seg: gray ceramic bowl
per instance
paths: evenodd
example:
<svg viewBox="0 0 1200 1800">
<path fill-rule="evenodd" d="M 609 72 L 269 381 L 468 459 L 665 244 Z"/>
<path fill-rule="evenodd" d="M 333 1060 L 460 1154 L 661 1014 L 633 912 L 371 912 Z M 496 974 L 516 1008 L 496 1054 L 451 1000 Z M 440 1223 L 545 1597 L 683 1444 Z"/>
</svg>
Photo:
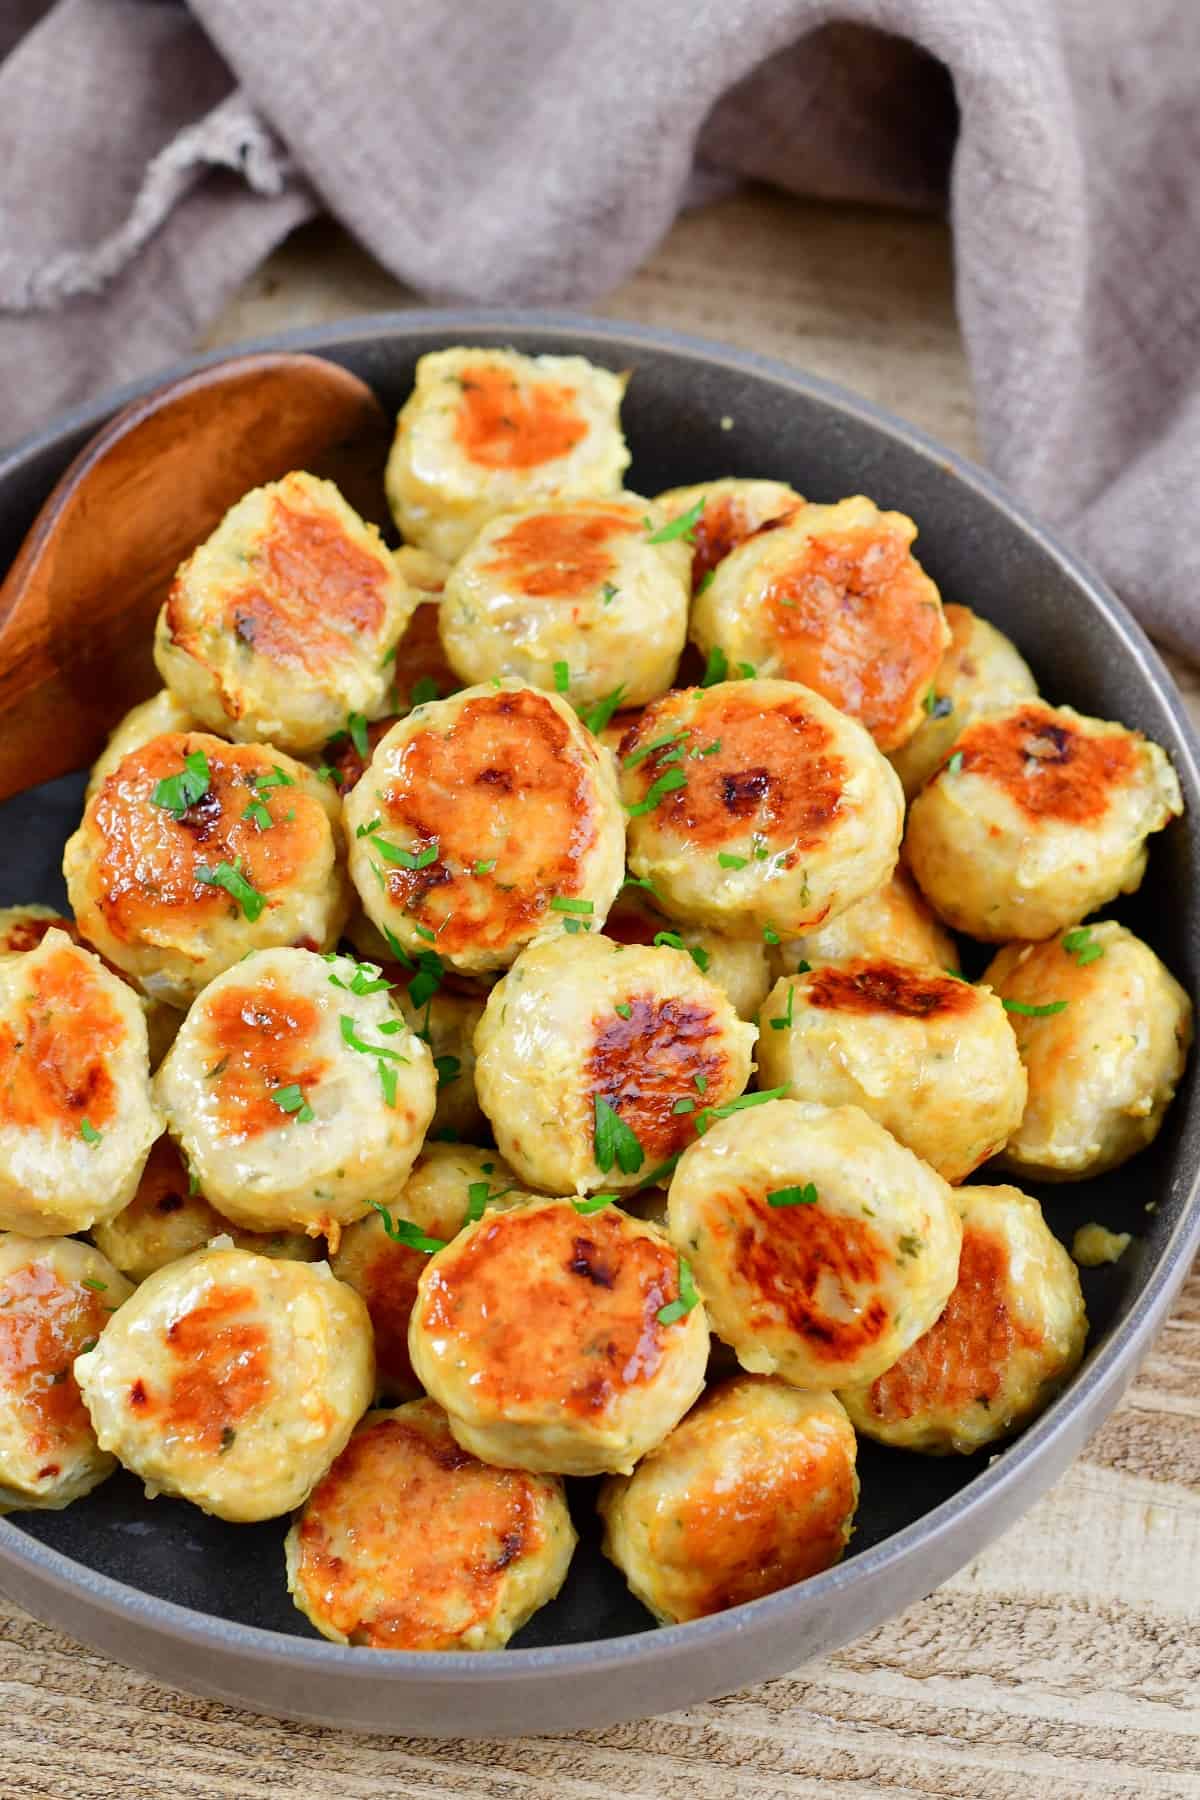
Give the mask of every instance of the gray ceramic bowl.
<svg viewBox="0 0 1200 1800">
<path fill-rule="evenodd" d="M 1126 1389 L 1183 1279 L 1200 1237 L 1200 1103 L 1189 1079 L 1152 1151 L 1102 1181 L 1050 1192 L 1047 1215 L 1064 1238 L 1089 1217 L 1137 1235 L 1120 1265 L 1083 1276 L 1093 1328 L 1087 1360 L 1063 1397 L 998 1458 L 932 1459 L 861 1446 L 862 1504 L 851 1554 L 840 1567 L 796 1587 L 702 1622 L 657 1631 L 599 1554 L 589 1483 L 571 1484 L 582 1540 L 566 1589 L 504 1653 L 427 1656 L 338 1648 L 316 1638 L 285 1595 L 281 1522 L 233 1528 L 171 1500 L 146 1504 L 134 1479 L 122 1474 L 67 1512 L 0 1521 L 0 1584 L 16 1601 L 80 1639 L 169 1681 L 269 1713 L 388 1732 L 482 1736 L 598 1726 L 685 1705 L 789 1669 L 856 1636 L 935 1587 L 1017 1518 L 1061 1473 Z M 1103 585 L 981 473 L 859 399 L 780 364 L 682 337 L 571 317 L 528 314 L 412 313 L 359 320 L 264 342 L 327 355 L 367 378 L 390 408 L 403 401 L 420 354 L 459 341 L 510 344 L 529 351 L 574 352 L 633 375 L 623 415 L 633 453 L 631 484 L 644 493 L 729 472 L 782 478 L 817 500 L 862 491 L 918 520 L 920 557 L 948 598 L 971 604 L 1017 640 L 1049 698 L 1139 727 L 1167 748 L 1182 780 L 1189 815 L 1155 840 L 1143 893 L 1115 910 L 1152 943 L 1191 991 L 1200 973 L 1200 783 L 1195 742 L 1167 672 L 1136 624 Z M 70 777 L 0 807 L 4 847 L 0 903 L 61 900 L 59 854 L 78 814 L 83 777 Z M 148 382 L 65 418 L 0 461 L 0 568 L 10 559 L 47 489 L 89 435 Z"/>
</svg>

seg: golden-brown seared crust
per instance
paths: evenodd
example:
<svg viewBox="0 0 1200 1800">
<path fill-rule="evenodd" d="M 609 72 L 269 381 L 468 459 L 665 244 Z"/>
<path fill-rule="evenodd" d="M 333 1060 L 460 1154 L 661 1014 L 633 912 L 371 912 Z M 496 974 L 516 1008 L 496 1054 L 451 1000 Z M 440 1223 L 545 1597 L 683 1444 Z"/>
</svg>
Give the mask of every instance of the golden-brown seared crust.
<svg viewBox="0 0 1200 1800">
<path fill-rule="evenodd" d="M 728 1224 L 710 1210 L 707 1227 L 717 1247 L 729 1236 L 732 1263 L 746 1289 L 754 1295 L 747 1314 L 751 1331 L 780 1318 L 806 1345 L 814 1358 L 842 1364 L 877 1342 L 891 1324 L 891 1311 L 877 1290 L 894 1259 L 890 1247 L 868 1221 L 828 1212 L 818 1206 L 771 1207 L 765 1193 L 742 1188 L 733 1195 Z"/>
<path fill-rule="evenodd" d="M 282 1115 L 272 1095 L 295 1084 L 306 1094 L 320 1082 L 329 1064 L 316 1046 L 323 1022 L 317 1007 L 308 996 L 284 984 L 247 983 L 244 987 L 228 986 L 209 1001 L 204 1020 L 206 1047 L 211 1059 L 205 1072 L 214 1113 L 224 1133 L 248 1139 L 279 1129 Z"/>
<path fill-rule="evenodd" d="M 626 504 L 579 503 L 568 510 L 541 510 L 517 520 L 495 544 L 496 553 L 483 570 L 531 599 L 558 599 L 567 605 L 590 594 L 615 572 L 618 566 L 610 547 L 612 539 L 643 533 L 644 527 Z"/>
<path fill-rule="evenodd" d="M 58 1452 L 75 1444 L 82 1432 L 90 1435 L 90 1425 L 72 1369 L 75 1357 L 101 1334 L 113 1307 L 129 1289 L 107 1296 L 101 1283 L 91 1286 L 64 1280 L 46 1258 L 36 1257 L 0 1277 L 0 1385 L 8 1402 L 20 1413 L 28 1447 L 45 1459 L 36 1477 L 50 1484 L 60 1473 Z"/>
<path fill-rule="evenodd" d="M 792 868 L 805 852 L 824 841 L 840 807 L 846 770 L 831 735 L 800 693 L 766 707 L 754 696 L 740 693 L 737 684 L 724 684 L 699 697 L 694 689 L 677 692 L 647 707 L 620 746 L 626 804 L 642 802 L 653 784 L 676 769 L 683 769 L 687 782 L 664 793 L 655 806 L 656 822 L 688 839 L 698 851 L 716 853 L 725 845 L 757 832 L 783 868 Z M 675 715 L 691 700 L 697 703 L 690 723 L 682 727 Z M 639 756 L 662 737 L 672 742 Z"/>
<path fill-rule="evenodd" d="M 291 507 L 276 492 L 270 500 L 264 530 L 257 542 L 252 570 L 240 586 L 230 586 L 222 596 L 222 625 L 240 643 L 279 666 L 322 678 L 345 657 L 347 638 L 378 633 L 386 620 L 386 569 L 380 557 L 368 554 L 350 539 L 340 521 L 319 512 Z M 173 645 L 204 661 L 206 640 L 215 622 L 209 617 L 193 620 L 188 583 L 190 564 L 183 565 L 167 600 L 166 627 Z M 237 693 L 225 693 L 225 705 L 234 720 L 245 710 Z"/>
<path fill-rule="evenodd" d="M 22 954 L 36 947 L 49 929 L 56 928 L 65 932 L 76 941 L 80 941 L 73 922 L 48 907 L 33 904 L 28 906 L 0 909 L 0 956 Z"/>
<path fill-rule="evenodd" d="M 741 1090 L 741 1070 L 733 1072 L 728 1051 L 727 1019 L 717 1009 L 685 996 L 642 995 L 631 990 L 625 1003 L 630 1017 L 607 1010 L 594 1016 L 592 1041 L 584 1072 L 588 1089 L 611 1106 L 637 1137 L 650 1166 L 674 1155 L 694 1139 L 695 1129 L 691 1109 L 679 1112 L 680 1102 L 703 1093 L 708 1104 L 721 1104 Z M 706 1103 L 693 1098 L 693 1108 Z"/>
<path fill-rule="evenodd" d="M 527 471 L 568 454 L 585 436 L 589 427 L 578 409 L 573 386 L 550 379 L 519 381 L 511 371 L 489 360 L 463 366 L 457 375 L 462 394 L 455 415 L 455 439 L 468 460 L 483 470 Z"/>
<path fill-rule="evenodd" d="M 417 1310 L 426 1339 L 437 1341 L 442 1359 L 457 1347 L 474 1364 L 473 1391 L 497 1410 L 521 1412 L 556 1404 L 579 1419 L 604 1412 L 626 1391 L 651 1381 L 660 1368 L 673 1327 L 659 1322 L 658 1313 L 679 1297 L 678 1258 L 666 1240 L 646 1232 L 629 1232 L 627 1220 L 612 1207 L 584 1218 L 567 1201 L 489 1216 L 426 1269 Z"/>
<path fill-rule="evenodd" d="M 160 1347 L 166 1351 L 166 1378 L 136 1378 L 129 1384 L 125 1402 L 129 1412 L 141 1422 L 155 1421 L 164 1436 L 196 1450 L 220 1453 L 246 1417 L 261 1410 L 272 1388 L 269 1332 L 255 1315 L 260 1300 L 251 1288 L 231 1283 L 212 1286 L 201 1302 L 174 1319 L 160 1334 Z"/>
<path fill-rule="evenodd" d="M 121 944 L 154 939 L 157 925 L 167 916 L 177 937 L 238 909 L 228 891 L 199 879 L 198 870 L 213 870 L 223 862 L 235 867 L 270 906 L 329 845 L 329 820 L 325 808 L 299 784 L 260 790 L 255 780 L 270 776 L 281 757 L 269 748 L 230 744 L 205 733 L 165 734 L 128 756 L 104 783 L 86 810 L 84 827 L 93 855 L 90 892 L 76 910 L 81 929 L 91 938 L 95 925 Z M 188 754 L 204 753 L 209 771 L 207 791 L 178 819 L 151 799 L 160 781 L 182 774 Z M 272 827 L 263 830 L 247 810 L 255 801 L 271 815 Z"/>
<path fill-rule="evenodd" d="M 1107 809 L 1111 792 L 1128 784 L 1139 773 L 1138 735 L 1125 732 L 1100 735 L 1081 729 L 1073 716 L 1036 701 L 997 717 L 981 719 L 968 728 L 955 743 L 955 754 L 961 756 L 960 770 L 987 778 L 1033 820 L 1085 825 L 1100 819 Z"/>
<path fill-rule="evenodd" d="M 419 870 L 379 862 L 390 900 L 437 937 L 437 951 L 450 955 L 473 947 L 496 953 L 528 937 L 555 897 L 577 896 L 582 884 L 581 867 L 599 835 L 590 774 L 574 750 L 568 725 L 543 694 L 531 689 L 497 691 L 466 702 L 448 730 L 431 727 L 408 738 L 400 768 L 379 783 L 379 804 L 383 837 L 399 835 L 412 844 L 415 857 L 436 844 L 438 855 Z M 491 861 L 494 866 L 476 875 L 476 864 Z"/>
<path fill-rule="evenodd" d="M 793 504 L 772 518 L 759 522 L 757 515 L 737 493 L 722 492 L 708 500 L 694 528 L 692 576 L 694 590 L 698 588 L 709 573 L 728 555 L 751 537 L 757 537 L 778 529 L 789 522 L 796 507 L 802 503 L 798 495 Z"/>
<path fill-rule="evenodd" d="M 478 1649 L 501 1644 L 560 1584 L 574 1541 L 559 1483 L 554 1478 L 489 1466 L 462 1449 L 451 1435 L 443 1412 L 424 1399 L 390 1412 L 370 1412 L 307 1502 L 288 1539 L 289 1584 L 297 1603 L 325 1635 L 340 1642 L 393 1651 Z"/>
<path fill-rule="evenodd" d="M 108 979 L 98 964 L 64 943 L 61 948 L 44 957 L 36 968 L 18 1014 L 0 1022 L 0 1124 L 79 1137 L 84 1119 L 94 1131 L 108 1126 L 115 1116 L 117 1090 L 109 1063 L 128 1037 L 125 1025 L 106 990 Z"/>
<path fill-rule="evenodd" d="M 942 1018 L 971 1011 L 978 1004 L 976 993 L 966 981 L 884 957 L 866 957 L 842 964 L 823 965 L 813 972 L 805 988 L 806 1003 L 819 1009 L 864 1014 L 892 1014 L 908 1018 Z"/>
</svg>

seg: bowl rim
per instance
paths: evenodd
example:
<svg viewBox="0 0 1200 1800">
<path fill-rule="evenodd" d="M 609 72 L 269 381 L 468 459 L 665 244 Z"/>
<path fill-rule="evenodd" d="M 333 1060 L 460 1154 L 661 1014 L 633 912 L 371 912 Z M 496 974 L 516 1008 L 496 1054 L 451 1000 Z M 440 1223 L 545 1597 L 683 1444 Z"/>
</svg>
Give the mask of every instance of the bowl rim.
<svg viewBox="0 0 1200 1800">
<path fill-rule="evenodd" d="M 934 1537 L 1002 1506 L 1060 1434 L 1086 1413 L 1094 1430 L 1116 1400 L 1184 1282 L 1200 1241 L 1200 1168 L 1196 1168 L 1174 1229 L 1129 1313 L 1046 1411 L 955 1494 L 875 1545 L 813 1578 L 707 1618 L 577 1643 L 481 1652 L 379 1652 L 247 1625 L 160 1598 L 79 1563 L 0 1517 L 0 1562 L 13 1564 L 64 1594 L 83 1593 L 99 1612 L 168 1633 L 203 1651 L 234 1651 L 249 1662 L 288 1662 L 304 1672 L 378 1675 L 400 1684 L 416 1676 L 427 1686 L 530 1681 L 552 1672 L 603 1674 L 606 1669 L 702 1651 L 715 1654 L 733 1640 L 808 1609 L 833 1606 L 845 1593 L 884 1577 Z M 753 375 L 806 396 L 937 465 L 1057 563 L 1117 630 L 1127 654 L 1173 719 L 1192 784 L 1200 790 L 1200 744 L 1171 674 L 1136 619 L 1101 578 L 987 471 L 921 430 L 849 389 L 774 358 L 688 333 L 555 310 L 453 307 L 377 312 L 255 337 L 193 356 L 61 413 L 0 454 L 0 488 L 23 465 L 81 430 L 96 431 L 113 413 L 162 384 L 239 355 L 268 351 L 305 352 L 338 360 L 336 352 L 397 337 L 439 339 L 475 332 L 554 335 L 602 350 L 651 351 Z"/>
</svg>

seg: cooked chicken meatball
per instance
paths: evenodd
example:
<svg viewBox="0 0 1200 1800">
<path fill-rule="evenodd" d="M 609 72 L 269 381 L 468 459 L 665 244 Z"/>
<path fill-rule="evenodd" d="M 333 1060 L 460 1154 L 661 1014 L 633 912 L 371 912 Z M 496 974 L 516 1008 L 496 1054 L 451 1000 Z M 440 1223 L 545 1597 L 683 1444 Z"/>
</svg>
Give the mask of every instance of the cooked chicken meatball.
<svg viewBox="0 0 1200 1800">
<path fill-rule="evenodd" d="M 141 1284 L 89 1353 L 79 1356 L 74 1370 L 99 1443 L 146 1483 L 147 1497 L 163 1494 L 190 1500 L 204 1511 L 233 1522 L 252 1522 L 278 1516 L 298 1506 L 340 1453 L 371 1398 L 374 1378 L 371 1328 L 361 1298 L 331 1275 L 328 1265 L 269 1259 L 237 1248 L 217 1245 L 194 1253 L 155 1272 Z"/>
<path fill-rule="evenodd" d="M 910 552 L 917 528 L 903 513 L 881 512 L 871 500 L 858 496 L 830 505 L 806 504 L 779 526 L 753 535 L 717 565 L 712 582 L 696 595 L 690 630 L 700 649 L 732 667 L 747 665 L 758 674 L 804 684 L 864 725 L 882 751 L 891 752 L 913 735 L 924 717 L 923 703 L 950 639 L 937 589 Z"/>
<path fill-rule="evenodd" d="M 622 794 L 629 814 L 629 865 L 636 875 L 650 881 L 664 909 L 681 919 L 735 936 L 765 937 L 768 943 L 800 935 L 844 911 L 888 879 L 896 863 L 904 811 L 898 779 L 862 728 L 810 691 L 788 681 L 746 681 L 675 691 L 649 706 L 621 745 Z"/>
<path fill-rule="evenodd" d="M 561 1482 L 554 1476 L 493 1467 L 476 1459 L 454 1442 L 444 1414 L 427 1398 L 394 1409 L 368 1413 L 331 1469 L 309 1498 L 286 1538 L 288 1588 L 298 1608 L 324 1636 L 335 1642 L 391 1651 L 490 1650 L 503 1646 L 561 1588 L 577 1540 Z"/>
<path fill-rule="evenodd" d="M 831 1393 L 803 1393 L 776 1379 L 743 1375 L 710 1389 L 682 1423 L 628 1476 L 607 1479 L 598 1502 L 605 1525 L 604 1552 L 623 1573 L 634 1594 L 663 1625 L 702 1617 L 760 1598 L 827 1569 L 840 1560 L 850 1536 L 858 1498 L 855 1436 L 842 1406 Z"/>
<path fill-rule="evenodd" d="M 239 1247 L 265 1255 L 314 1262 L 324 1253 L 318 1242 L 302 1233 L 261 1233 L 240 1232 L 210 1205 L 199 1191 L 174 1143 L 163 1135 L 152 1149 L 133 1200 L 111 1220 L 93 1227 L 91 1235 L 98 1248 L 121 1273 L 136 1284 L 161 1267 L 205 1246 L 214 1238 L 227 1234 Z"/>
<path fill-rule="evenodd" d="M 1183 1072 L 1193 1033 L 1192 1003 L 1184 990 L 1146 943 L 1112 920 L 1072 930 L 1040 944 L 1009 944 L 994 958 L 983 978 L 1003 998 L 1028 1077 L 1028 1103 L 1021 1124 L 1008 1141 L 1003 1162 L 1015 1172 L 1043 1181 L 1084 1179 L 1116 1167 L 1148 1145 L 1157 1134 Z"/>
<path fill-rule="evenodd" d="M 758 1057 L 762 1085 L 786 1088 L 789 1098 L 860 1107 L 951 1183 L 959 1182 L 1002 1147 L 1020 1124 L 1026 1100 L 1026 1077 L 1005 1009 L 994 993 L 936 968 L 879 956 L 865 956 L 780 979 L 762 1008 Z"/>
<path fill-rule="evenodd" d="M 806 505 L 802 497 L 785 484 L 770 480 L 726 477 L 707 482 L 669 490 L 657 496 L 657 505 L 668 520 L 695 518 L 684 539 L 692 548 L 691 576 L 693 591 L 700 591 L 721 561 L 753 535 L 783 526 Z"/>
<path fill-rule="evenodd" d="M 955 1283 L 961 1231 L 953 1190 L 935 1172 L 857 1107 L 772 1099 L 718 1121 L 682 1157 L 669 1188 L 670 1238 L 691 1263 L 715 1332 L 734 1348 L 743 1367 L 810 1389 L 875 1379 L 935 1322 Z"/>
<path fill-rule="evenodd" d="M 405 1182 L 434 1112 L 436 1079 L 429 1051 L 392 1007 L 378 966 L 292 948 L 262 952 L 218 977 L 195 1002 L 155 1081 L 170 1133 L 181 1145 L 205 1197 L 240 1228 L 261 1232 L 292 1229 L 328 1236 L 335 1250 L 341 1226 L 364 1216 L 371 1200 Z"/>
<path fill-rule="evenodd" d="M 480 683 L 497 676 L 517 676 L 536 686 L 561 692 L 584 714 L 599 703 L 641 705 L 670 687 L 687 635 L 690 552 L 679 537 L 662 541 L 664 518 L 647 500 L 623 493 L 610 499 L 559 500 L 502 514 L 483 527 L 449 575 L 440 611 L 440 634 L 448 660 L 465 682 Z"/>
<path fill-rule="evenodd" d="M 602 936 L 539 945 L 523 955 L 490 995 L 476 1035 L 476 1089 L 503 1155 L 526 1183 L 554 1194 L 635 1187 L 694 1139 L 696 1113 L 740 1096 L 751 1074 L 755 1030 L 739 1019 L 725 994 L 699 970 L 685 950 L 616 944 Z"/>
<path fill-rule="evenodd" d="M 630 458 L 618 419 L 626 379 L 576 357 L 528 357 L 511 350 L 457 347 L 425 355 L 418 361 L 414 391 L 401 410 L 384 482 L 397 525 L 405 539 L 450 561 L 460 556 L 476 533 L 500 512 L 550 499 L 608 495 L 617 492 Z"/>
<path fill-rule="evenodd" d="M 207 983 L 252 950 L 297 942 L 325 950 L 335 943 L 348 911 L 349 895 L 334 833 L 338 804 L 333 792 L 304 766 L 267 747 L 228 744 L 206 733 L 160 736 L 125 758 L 94 795 L 64 853 L 64 874 L 79 930 L 110 962 L 136 978 L 147 994 L 184 1008 Z"/>
<path fill-rule="evenodd" d="M 118 723 L 110 734 L 105 747 L 91 769 L 84 802 L 90 801 L 127 755 L 154 739 L 165 734 L 186 734 L 199 729 L 197 720 L 165 687 L 149 699 L 132 708 Z"/>
<path fill-rule="evenodd" d="M 515 1176 L 496 1151 L 457 1144 L 427 1143 L 404 1186 L 389 1192 L 385 1211 L 374 1210 L 346 1230 L 332 1264 L 334 1274 L 359 1292 L 367 1307 L 374 1329 L 378 1391 L 382 1397 L 403 1398 L 420 1392 L 408 1354 L 408 1332 L 418 1281 L 431 1253 L 430 1245 L 451 1240 L 470 1219 L 502 1200 L 512 1201 L 524 1195 Z M 415 1237 L 428 1240 L 423 1248 L 408 1241 Z"/>
<path fill-rule="evenodd" d="M 948 603 L 943 610 L 952 638 L 923 702 L 924 716 L 915 733 L 889 757 L 902 782 L 906 797 L 910 800 L 953 749 L 956 738 L 970 721 L 985 715 L 1037 697 L 1037 686 L 1031 671 L 1011 641 L 987 621 L 965 607 Z"/>
<path fill-rule="evenodd" d="M 771 984 L 766 945 L 759 939 L 726 937 L 702 927 L 678 923 L 659 910 L 648 890 L 631 881 L 623 888 L 608 915 L 603 934 L 617 943 L 650 945 L 660 940 L 669 946 L 685 948 L 703 974 L 724 991 L 742 1020 L 754 1022 Z"/>
<path fill-rule="evenodd" d="M 430 1136 L 468 1143 L 485 1134 L 485 1122 L 476 1091 L 474 1035 L 483 1013 L 486 996 L 457 993 L 443 985 L 418 1008 L 409 997 L 410 982 L 397 979 L 412 973 L 387 963 L 384 971 L 397 982 L 393 998 L 413 1031 L 426 1043 L 433 1058 L 437 1081 L 436 1107 L 430 1127 Z"/>
<path fill-rule="evenodd" d="M 0 908 L 0 958 L 5 960 L 25 953 L 39 945 L 49 929 L 56 927 L 73 937 L 73 925 L 53 908 L 35 903 Z"/>
<path fill-rule="evenodd" d="M 70 1238 L 30 1238 L 11 1233 L 0 1237 L 0 1511 L 62 1508 L 90 1491 L 115 1470 L 115 1460 L 98 1446 L 73 1373 L 75 1356 L 95 1343 L 132 1288 L 95 1248 Z"/>
<path fill-rule="evenodd" d="M 582 1213 L 585 1202 L 549 1199 L 487 1213 L 431 1258 L 421 1277 L 408 1340 L 413 1368 L 428 1393 L 446 1410 L 455 1439 L 474 1455 L 503 1466 L 577 1475 L 626 1472 L 671 1430 L 702 1390 L 708 1351 L 708 1327 L 686 1266 L 662 1235 L 611 1204 Z"/>
<path fill-rule="evenodd" d="M 958 969 L 959 954 L 953 938 L 940 922 L 902 865 L 897 866 L 890 880 L 822 927 L 772 949 L 769 962 L 775 975 L 797 972 L 802 964 L 841 962 L 864 956 L 888 956 L 950 970 Z"/>
<path fill-rule="evenodd" d="M 480 973 L 506 967 L 525 945 L 582 923 L 600 927 L 623 877 L 624 825 L 609 753 L 599 746 L 560 697 L 513 682 L 464 690 L 450 699 L 421 705 L 391 729 L 375 751 L 369 770 L 344 805 L 351 875 L 369 919 L 386 935 L 390 931 L 410 957 L 431 950 L 465 973 Z"/>
<path fill-rule="evenodd" d="M 935 1454 L 970 1453 L 1025 1426 L 1045 1408 L 1080 1363 L 1088 1327 L 1078 1275 L 1068 1253 L 1046 1225 L 1037 1201 L 1012 1186 L 963 1187 L 958 1196 L 964 1222 L 958 1281 L 939 1319 L 893 1366 L 872 1383 L 843 1390 L 841 1397 L 858 1432 L 892 1446 Z"/>
<path fill-rule="evenodd" d="M 136 996 L 99 959 L 53 928 L 33 951 L 0 962 L 0 1227 L 37 1237 L 79 1232 L 118 1213 L 134 1193 L 151 1146 L 163 1125 L 151 1098 L 146 1022 Z"/>
<path fill-rule="evenodd" d="M 388 659 L 416 604 L 415 594 L 402 580 L 376 528 L 360 519 L 332 483 L 295 471 L 244 496 L 178 571 L 156 628 L 155 662 L 170 692 L 203 726 L 243 742 L 267 742 L 297 754 L 316 749 L 354 714 L 369 715 L 381 707 L 390 679 Z"/>
<path fill-rule="evenodd" d="M 987 942 L 1045 939 L 1140 885 L 1146 864 L 1146 838 L 1183 811 L 1178 781 L 1164 751 L 1135 731 L 1037 701 L 1030 701 L 972 722 L 956 741 L 953 752 L 920 791 L 910 808 L 906 852 L 910 868 L 933 907 L 952 926 Z"/>
</svg>

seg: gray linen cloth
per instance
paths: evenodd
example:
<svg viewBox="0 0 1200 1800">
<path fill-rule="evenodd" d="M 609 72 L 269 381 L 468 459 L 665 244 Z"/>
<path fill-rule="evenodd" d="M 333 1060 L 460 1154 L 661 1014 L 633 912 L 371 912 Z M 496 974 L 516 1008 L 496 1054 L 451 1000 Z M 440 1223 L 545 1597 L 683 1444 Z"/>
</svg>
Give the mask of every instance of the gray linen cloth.
<svg viewBox="0 0 1200 1800">
<path fill-rule="evenodd" d="M 948 203 L 955 233 L 958 304 L 972 366 L 985 454 L 1000 475 L 1100 565 L 1158 637 L 1200 656 L 1200 534 L 1190 526 L 1200 456 L 1200 0 L 473 0 L 191 0 L 0 0 L 0 439 L 185 350 L 238 284 L 298 222 L 327 207 L 395 274 L 428 296 L 494 302 L 586 302 L 617 284 L 667 232 L 697 165 L 803 192 L 925 209 Z"/>
</svg>

